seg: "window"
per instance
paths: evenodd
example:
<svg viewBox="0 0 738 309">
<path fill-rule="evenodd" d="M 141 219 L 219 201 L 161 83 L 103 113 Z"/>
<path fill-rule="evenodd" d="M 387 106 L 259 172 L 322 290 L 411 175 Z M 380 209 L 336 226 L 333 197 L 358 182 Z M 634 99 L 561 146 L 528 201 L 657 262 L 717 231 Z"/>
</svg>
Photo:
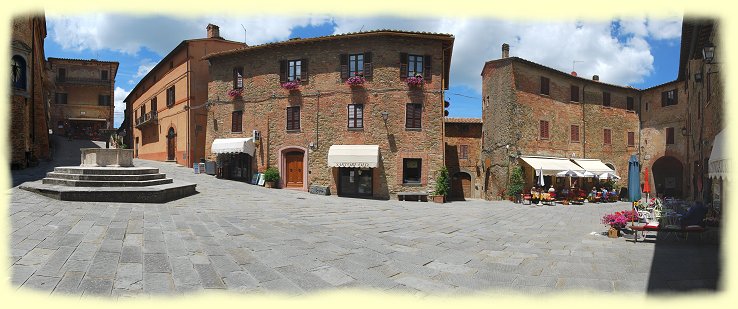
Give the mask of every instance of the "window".
<svg viewBox="0 0 738 309">
<path fill-rule="evenodd" d="M 611 143 L 611 129 L 603 129 L 604 137 L 603 135 L 603 140 L 605 145 L 610 145 Z"/>
<path fill-rule="evenodd" d="M 574 85 L 572 85 L 571 88 L 571 101 L 575 102 L 579 102 L 580 101 L 579 96 L 579 87 Z"/>
<path fill-rule="evenodd" d="M 108 80 L 108 71 L 106 70 L 102 70 L 101 73 L 101 80 Z"/>
<path fill-rule="evenodd" d="M 570 132 L 571 143 L 572 142 L 580 142 L 579 133 L 579 125 L 571 125 Z"/>
<path fill-rule="evenodd" d="M 421 175 L 421 171 L 422 161 L 421 159 L 417 159 L 403 158 L 403 183 L 411 184 L 414 183 L 420 183 Z"/>
<path fill-rule="evenodd" d="M 677 103 L 677 93 L 676 89 L 673 89 L 673 90 L 662 92 L 662 107 L 674 105 L 678 104 Z"/>
<path fill-rule="evenodd" d="M 539 130 L 539 135 L 540 139 L 549 139 L 549 122 L 544 120 L 542 120 L 540 121 Z"/>
<path fill-rule="evenodd" d="M 232 127 L 231 132 L 242 132 L 242 121 L 243 111 L 239 110 L 240 111 L 233 111 L 232 114 Z"/>
<path fill-rule="evenodd" d="M 280 60 L 280 82 L 296 81 L 300 81 L 302 83 L 306 83 L 308 78 L 307 59 L 298 59 L 294 60 Z"/>
<path fill-rule="evenodd" d="M 287 79 L 288 81 L 301 80 L 301 76 L 302 62 L 301 60 L 290 60 L 292 61 L 288 61 L 288 68 Z"/>
<path fill-rule="evenodd" d="M 610 93 L 608 92 L 603 92 L 603 101 L 602 105 L 607 107 L 611 106 Z"/>
<path fill-rule="evenodd" d="M 674 143 L 674 129 L 673 127 L 670 127 L 666 128 L 666 144 L 669 145 L 673 145 Z"/>
<path fill-rule="evenodd" d="M 541 75 L 540 80 L 540 94 L 547 95 L 549 95 L 549 78 L 543 77 Z"/>
<path fill-rule="evenodd" d="M 406 109 L 406 128 L 421 128 L 422 108 L 422 104 L 416 104 L 410 103 L 412 104 L 407 104 Z"/>
<path fill-rule="evenodd" d="M 243 68 L 241 67 L 235 67 L 237 68 L 233 68 L 233 88 L 235 89 L 239 89 L 243 88 Z"/>
<path fill-rule="evenodd" d="M 166 103 L 169 108 L 175 104 L 175 87 L 174 85 L 167 89 L 166 93 L 167 103 Z"/>
<path fill-rule="evenodd" d="M 364 55 L 362 54 L 353 54 L 349 55 L 349 77 L 352 76 L 363 75 L 364 61 Z"/>
<path fill-rule="evenodd" d="M 635 136 L 634 132 L 627 132 L 627 146 L 629 147 L 633 147 L 635 144 Z"/>
<path fill-rule="evenodd" d="M 459 148 L 459 159 L 468 159 L 468 149 L 469 145 L 460 145 Z"/>
<path fill-rule="evenodd" d="M 58 73 L 57 80 L 62 82 L 66 80 L 66 70 L 63 68 L 59 68 Z"/>
<path fill-rule="evenodd" d="M 633 111 L 634 109 L 634 98 L 632 97 L 627 97 L 626 109 L 629 111 Z"/>
<path fill-rule="evenodd" d="M 27 90 L 26 81 L 27 77 L 26 64 L 25 60 L 20 56 L 12 56 L 11 72 L 11 76 L 13 88 L 23 90 Z"/>
<path fill-rule="evenodd" d="M 111 105 L 110 98 L 111 98 L 110 95 L 99 95 L 98 105 L 101 106 L 109 106 Z"/>
<path fill-rule="evenodd" d="M 286 129 L 289 130 L 299 130 L 300 128 L 300 107 L 298 106 L 294 106 L 292 107 L 287 107 L 287 125 Z"/>
<path fill-rule="evenodd" d="M 347 79 L 353 76 L 362 75 L 365 77 L 372 77 L 372 67 L 371 52 L 364 52 L 366 53 L 352 54 L 340 54 L 341 79 Z"/>
<path fill-rule="evenodd" d="M 58 104 L 66 104 L 68 103 L 67 99 L 68 97 L 67 93 L 55 93 L 55 103 Z"/>
<path fill-rule="evenodd" d="M 348 128 L 363 128 L 363 110 L 364 104 L 349 104 L 348 107 Z"/>
<path fill-rule="evenodd" d="M 423 56 L 417 55 L 408 55 L 408 71 L 407 76 L 410 77 L 418 75 L 423 75 Z"/>
<path fill-rule="evenodd" d="M 151 111 L 155 113 L 158 111 L 158 106 L 157 97 L 153 97 L 151 100 Z"/>
</svg>

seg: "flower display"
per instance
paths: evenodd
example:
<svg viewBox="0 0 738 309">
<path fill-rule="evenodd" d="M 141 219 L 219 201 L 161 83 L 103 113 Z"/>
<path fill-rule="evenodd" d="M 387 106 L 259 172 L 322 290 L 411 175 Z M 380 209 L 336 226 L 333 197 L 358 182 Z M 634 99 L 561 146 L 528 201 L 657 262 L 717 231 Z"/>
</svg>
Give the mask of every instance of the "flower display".
<svg viewBox="0 0 738 309">
<path fill-rule="evenodd" d="M 240 97 L 242 94 L 243 89 L 232 89 L 227 92 L 227 95 L 232 98 Z"/>
<path fill-rule="evenodd" d="M 612 214 L 608 214 L 603 216 L 601 222 L 604 224 L 617 229 L 621 229 L 625 227 L 629 221 L 638 221 L 638 215 L 637 211 L 627 210 L 616 212 Z"/>
<path fill-rule="evenodd" d="M 295 90 L 299 88 L 301 84 L 299 79 L 291 81 L 282 83 L 281 86 L 283 88 L 289 90 Z"/>
<path fill-rule="evenodd" d="M 424 83 L 422 76 L 418 75 L 414 76 L 416 77 L 408 77 L 406 80 L 407 84 L 412 87 L 422 87 Z"/>
<path fill-rule="evenodd" d="M 353 76 L 347 79 L 346 84 L 348 84 L 350 86 L 360 86 L 364 84 L 366 80 L 363 76 L 359 75 L 355 75 L 357 76 Z"/>
</svg>

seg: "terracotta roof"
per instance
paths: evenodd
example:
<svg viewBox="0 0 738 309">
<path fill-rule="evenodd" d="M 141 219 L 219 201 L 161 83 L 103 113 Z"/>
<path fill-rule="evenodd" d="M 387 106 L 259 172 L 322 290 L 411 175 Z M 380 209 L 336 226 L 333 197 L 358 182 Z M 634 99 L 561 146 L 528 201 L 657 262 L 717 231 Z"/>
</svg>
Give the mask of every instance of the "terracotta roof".
<svg viewBox="0 0 738 309">
<path fill-rule="evenodd" d="M 69 61 L 88 62 L 97 62 L 110 63 L 119 64 L 119 62 L 115 61 L 108 61 L 93 59 L 82 59 L 64 58 L 49 57 L 48 56 L 47 61 L 56 60 Z"/>
<path fill-rule="evenodd" d="M 482 119 L 480 118 L 456 118 L 446 117 L 445 120 L 446 123 L 482 123 Z"/>
<path fill-rule="evenodd" d="M 232 50 L 208 54 L 202 58 L 207 59 L 224 56 L 257 49 L 287 45 L 337 39 L 351 37 L 375 35 L 382 35 L 387 34 L 404 36 L 425 37 L 432 37 L 435 39 L 443 39 L 452 41 L 454 40 L 454 36 L 450 34 L 427 32 L 409 31 L 405 31 L 386 29 L 357 32 L 353 32 L 341 34 L 336 34 L 303 39 L 301 38 L 295 38 L 284 41 L 266 43 L 264 44 L 249 46 Z"/>
</svg>

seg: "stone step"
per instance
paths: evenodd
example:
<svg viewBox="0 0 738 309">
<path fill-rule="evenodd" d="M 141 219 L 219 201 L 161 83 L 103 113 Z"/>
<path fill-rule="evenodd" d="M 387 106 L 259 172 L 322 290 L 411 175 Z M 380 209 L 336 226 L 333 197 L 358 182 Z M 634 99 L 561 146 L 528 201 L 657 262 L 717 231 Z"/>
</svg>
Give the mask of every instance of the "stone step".
<svg viewBox="0 0 738 309">
<path fill-rule="evenodd" d="M 40 181 L 35 181 L 31 182 L 26 182 L 19 188 L 59 200 L 70 201 L 122 202 L 125 203 L 163 203 L 192 195 L 197 193 L 195 184 L 176 181 L 172 183 L 142 187 L 118 187 L 114 188 L 106 187 L 98 187 L 94 188 L 84 187 L 73 187 L 45 184 Z"/>
<path fill-rule="evenodd" d="M 159 174 L 159 168 L 143 167 L 92 167 L 70 166 L 66 167 L 58 167 L 54 168 L 54 172 L 58 173 L 73 174 L 96 175 L 132 175 L 155 174 Z"/>
<path fill-rule="evenodd" d="M 81 180 L 74 180 L 55 178 L 45 178 L 41 180 L 43 184 L 74 187 L 92 187 L 96 188 L 101 187 L 143 187 L 157 185 L 168 184 L 174 181 L 170 178 L 139 181 L 103 181 Z"/>
<path fill-rule="evenodd" d="M 161 173 L 151 174 L 127 175 L 111 175 L 103 174 L 105 175 L 89 174 L 75 174 L 52 172 L 48 172 L 46 178 L 50 178 L 71 180 L 94 181 L 142 181 L 158 179 L 162 179 L 166 178 L 166 174 Z"/>
</svg>

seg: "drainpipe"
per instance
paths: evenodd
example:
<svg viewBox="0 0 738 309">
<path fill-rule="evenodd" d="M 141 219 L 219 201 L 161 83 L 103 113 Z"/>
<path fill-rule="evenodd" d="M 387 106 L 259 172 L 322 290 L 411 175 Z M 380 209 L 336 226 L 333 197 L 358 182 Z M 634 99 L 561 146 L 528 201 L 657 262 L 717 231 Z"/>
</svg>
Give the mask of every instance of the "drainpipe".
<svg viewBox="0 0 738 309">
<path fill-rule="evenodd" d="M 186 105 L 183 107 L 186 109 L 187 113 L 186 130 L 187 134 L 186 143 L 187 167 L 193 167 L 190 165 L 190 161 L 194 162 L 192 158 L 192 153 L 190 147 L 190 140 L 192 137 L 192 133 L 190 130 L 190 122 L 192 121 L 191 117 L 190 108 L 191 103 L 190 96 L 192 81 L 191 79 L 192 77 L 190 70 L 190 61 L 189 51 L 190 48 L 189 43 L 186 50 L 186 59 L 187 66 L 186 70 L 187 78 L 187 82 Z"/>
<path fill-rule="evenodd" d="M 581 101 L 582 117 L 582 141 L 581 145 L 582 149 L 582 158 L 585 159 L 586 157 L 586 129 L 585 112 L 586 94 L 585 90 L 587 85 L 585 82 L 582 87 L 582 97 Z"/>
</svg>

